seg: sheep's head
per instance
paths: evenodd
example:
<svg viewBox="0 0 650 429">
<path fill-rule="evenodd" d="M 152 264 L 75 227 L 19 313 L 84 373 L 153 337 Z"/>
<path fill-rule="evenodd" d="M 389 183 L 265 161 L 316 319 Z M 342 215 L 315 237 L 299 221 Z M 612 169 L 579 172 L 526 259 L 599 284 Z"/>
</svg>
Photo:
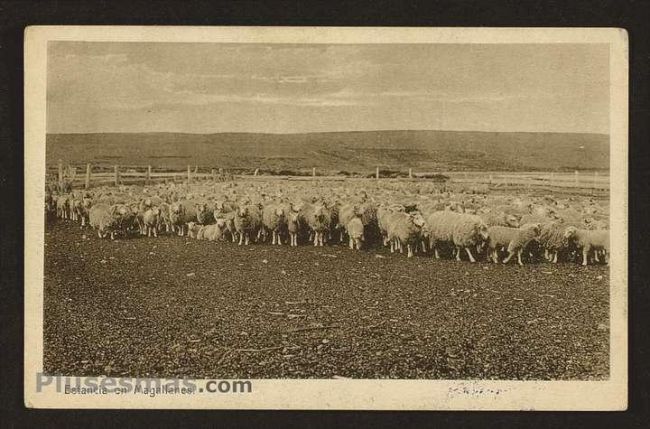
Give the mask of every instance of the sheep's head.
<svg viewBox="0 0 650 429">
<path fill-rule="evenodd" d="M 421 228 L 425 225 L 425 221 L 422 215 L 418 212 L 414 212 L 409 215 L 411 222 L 415 225 Z"/>
<path fill-rule="evenodd" d="M 299 213 L 294 211 L 293 211 L 289 213 L 288 217 L 288 221 L 294 224 L 297 224 L 299 220 Z"/>
<path fill-rule="evenodd" d="M 279 217 L 285 216 L 284 215 L 284 209 L 281 207 L 277 207 L 275 210 L 275 215 Z"/>
<path fill-rule="evenodd" d="M 508 226 L 518 228 L 520 225 L 520 218 L 514 215 L 510 214 L 505 216 L 505 222 Z"/>
<path fill-rule="evenodd" d="M 487 241 L 489 238 L 488 228 L 486 224 L 482 222 L 478 222 L 480 223 L 475 224 L 475 231 L 479 238 L 483 240 L 483 241 Z"/>
<path fill-rule="evenodd" d="M 240 217 L 245 217 L 248 215 L 249 211 L 249 210 L 247 206 L 243 206 L 239 208 L 238 212 L 237 212 Z"/>
<path fill-rule="evenodd" d="M 222 229 L 226 227 L 226 223 L 227 223 L 225 219 L 219 218 L 220 219 L 216 219 L 216 224 L 219 229 Z"/>
<path fill-rule="evenodd" d="M 574 238 L 576 236 L 577 230 L 578 229 L 573 226 L 570 226 L 566 228 L 564 233 L 564 237 L 566 240 L 570 240 Z"/>
<path fill-rule="evenodd" d="M 193 238 L 196 238 L 198 232 L 200 228 L 201 227 L 194 222 L 188 222 L 187 225 L 188 231 L 188 235 Z"/>
</svg>

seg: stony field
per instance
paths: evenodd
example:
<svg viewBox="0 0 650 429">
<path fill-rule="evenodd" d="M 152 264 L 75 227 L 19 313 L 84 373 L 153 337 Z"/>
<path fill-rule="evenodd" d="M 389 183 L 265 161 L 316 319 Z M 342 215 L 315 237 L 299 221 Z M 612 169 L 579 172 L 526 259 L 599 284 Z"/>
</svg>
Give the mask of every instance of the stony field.
<svg viewBox="0 0 650 429">
<path fill-rule="evenodd" d="M 311 378 L 550 379 L 607 379 L 609 372 L 609 267 L 568 264 L 502 265 L 435 260 L 429 256 L 392 255 L 385 249 L 355 252 L 338 245 L 315 248 L 306 244 L 297 248 L 259 244 L 243 247 L 227 242 L 210 242 L 172 236 L 102 240 L 92 231 L 70 221 L 52 220 L 46 226 L 44 309 L 44 370 L 51 374 L 227 378 Z"/>
</svg>

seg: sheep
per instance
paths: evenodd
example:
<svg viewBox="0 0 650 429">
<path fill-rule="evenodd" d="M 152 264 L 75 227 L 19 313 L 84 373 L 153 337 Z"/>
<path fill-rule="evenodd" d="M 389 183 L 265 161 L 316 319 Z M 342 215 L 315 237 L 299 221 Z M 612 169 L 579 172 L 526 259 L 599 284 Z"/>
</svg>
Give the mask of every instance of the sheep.
<svg viewBox="0 0 650 429">
<path fill-rule="evenodd" d="M 426 220 L 426 229 L 430 242 L 430 247 L 434 250 L 434 254 L 437 259 L 439 258 L 438 248 L 440 244 L 445 243 L 453 244 L 456 248 L 455 253 L 457 260 L 460 260 L 461 250 L 465 250 L 471 262 L 476 262 L 471 252 L 470 247 L 482 245 L 489 237 L 486 226 L 479 216 L 445 210 L 447 211 L 437 212 L 430 215 Z"/>
<path fill-rule="evenodd" d="M 203 225 L 193 222 L 188 222 L 187 226 L 188 232 L 188 237 L 194 238 L 200 240 L 216 241 L 222 238 L 225 227 L 225 219 L 220 219 L 214 224 Z"/>
<path fill-rule="evenodd" d="M 250 243 L 250 239 L 254 232 L 258 230 L 261 224 L 261 218 L 258 207 L 254 205 L 242 205 L 235 213 L 233 220 L 235 229 L 239 237 L 239 245 L 243 244 L 247 245 Z"/>
<path fill-rule="evenodd" d="M 609 246 L 609 230 L 591 230 L 579 229 L 573 226 L 570 226 L 565 229 L 564 237 L 570 242 L 574 243 L 578 250 L 582 250 L 582 265 L 584 266 L 588 265 L 588 261 L 589 255 L 592 250 L 595 252 L 594 256 L 595 262 L 600 262 L 598 255 L 601 251 L 602 252 L 606 262 L 608 263 Z"/>
<path fill-rule="evenodd" d="M 521 223 L 520 221 L 522 217 L 514 214 L 509 214 L 502 212 L 498 212 L 490 211 L 490 212 L 479 215 L 484 222 L 488 227 L 495 226 L 502 226 L 514 228 L 518 228 Z"/>
<path fill-rule="evenodd" d="M 387 228 L 389 241 L 391 246 L 391 253 L 398 249 L 401 253 L 405 243 L 407 248 L 407 257 L 413 257 L 415 249 L 417 249 L 418 241 L 421 238 L 422 228 L 425 222 L 421 214 L 417 212 L 409 213 L 397 212 L 387 218 L 388 224 Z"/>
<path fill-rule="evenodd" d="M 282 245 L 281 233 L 286 229 L 286 224 L 285 209 L 281 205 L 269 204 L 262 210 L 262 223 L 265 229 L 271 232 L 272 236 L 272 244 Z"/>
<path fill-rule="evenodd" d="M 165 226 L 165 230 L 168 234 L 172 229 L 172 225 L 170 215 L 170 208 L 169 204 L 163 202 L 158 206 L 159 210 L 158 223 L 157 229 L 160 231 L 163 225 Z"/>
<path fill-rule="evenodd" d="M 226 221 L 223 219 L 218 219 L 215 224 L 203 225 L 203 235 L 206 240 L 211 241 L 215 241 L 223 239 L 223 233 L 226 227 Z"/>
<path fill-rule="evenodd" d="M 340 231 L 340 237 L 339 241 L 343 243 L 344 235 L 345 231 L 348 223 L 355 217 L 358 211 L 358 207 L 353 204 L 343 204 L 338 211 L 338 222 L 335 227 Z"/>
<path fill-rule="evenodd" d="M 70 197 L 67 195 L 60 195 L 56 197 L 56 206 L 57 216 L 62 219 L 67 219 L 71 217 L 70 212 Z"/>
<path fill-rule="evenodd" d="M 349 239 L 349 245 L 350 249 L 355 250 L 353 249 L 361 250 L 361 245 L 364 240 L 364 226 L 360 216 L 356 216 L 349 221 L 346 225 L 346 231 L 348 235 Z"/>
<path fill-rule="evenodd" d="M 214 210 L 208 206 L 208 204 L 204 202 L 196 204 L 196 213 L 197 223 L 201 225 L 211 224 L 215 218 L 214 217 Z"/>
<path fill-rule="evenodd" d="M 331 224 L 331 213 L 328 208 L 324 203 L 319 203 L 315 205 L 308 205 L 304 208 L 303 215 L 309 228 L 313 233 L 314 238 L 313 239 L 314 246 L 324 246 L 324 234 L 330 230 Z"/>
<path fill-rule="evenodd" d="M 568 250 L 568 242 L 564 235 L 567 225 L 558 221 L 554 222 L 548 222 L 541 224 L 540 233 L 538 240 L 541 246 L 544 250 L 544 256 L 550 263 L 557 263 L 559 253 Z"/>
<path fill-rule="evenodd" d="M 389 206 L 380 206 L 377 210 L 377 215 L 376 213 L 378 227 L 380 234 L 382 238 L 383 245 L 386 246 L 389 244 L 388 231 L 388 226 L 393 215 L 399 212 L 404 212 L 405 208 L 403 206 L 395 205 Z"/>
<path fill-rule="evenodd" d="M 153 234 L 154 238 L 158 236 L 158 227 L 159 221 L 160 211 L 158 207 L 153 207 L 146 210 L 142 215 L 142 222 L 144 229 L 145 234 L 149 237 Z"/>
<path fill-rule="evenodd" d="M 192 222 L 188 222 L 187 225 L 187 236 L 190 238 L 198 239 L 202 239 L 203 237 L 203 233 L 205 226 L 201 225 L 196 224 L 198 223 Z"/>
<path fill-rule="evenodd" d="M 298 234 L 300 230 L 301 226 L 300 217 L 300 213 L 295 211 L 291 210 L 287 217 L 287 229 L 289 234 L 290 240 L 290 246 L 298 246 Z"/>
<path fill-rule="evenodd" d="M 80 199 L 74 200 L 73 209 L 75 216 L 75 220 L 81 219 L 81 227 L 85 226 L 88 220 L 89 210 L 92 205 L 92 200 L 87 196 L 85 196 Z"/>
<path fill-rule="evenodd" d="M 513 256 L 517 253 L 517 260 L 519 265 L 524 265 L 521 256 L 523 251 L 530 242 L 537 239 L 540 233 L 540 224 L 525 224 L 519 228 L 514 228 L 498 226 L 489 227 L 487 231 L 488 235 L 488 257 L 495 263 L 499 263 L 498 252 L 501 250 L 506 250 L 510 253 L 502 263 L 508 263 Z"/>
<path fill-rule="evenodd" d="M 196 218 L 195 214 L 187 213 L 185 203 L 179 202 L 170 204 L 169 216 L 172 232 L 178 229 L 178 236 L 184 236 L 187 223 L 192 222 L 196 222 Z"/>
<path fill-rule="evenodd" d="M 120 206 L 116 205 L 110 206 L 102 204 L 92 206 L 89 212 L 89 224 L 98 230 L 98 236 L 101 238 L 105 238 L 109 233 L 112 241 L 114 239 L 115 233 L 120 227 L 121 219 Z"/>
</svg>

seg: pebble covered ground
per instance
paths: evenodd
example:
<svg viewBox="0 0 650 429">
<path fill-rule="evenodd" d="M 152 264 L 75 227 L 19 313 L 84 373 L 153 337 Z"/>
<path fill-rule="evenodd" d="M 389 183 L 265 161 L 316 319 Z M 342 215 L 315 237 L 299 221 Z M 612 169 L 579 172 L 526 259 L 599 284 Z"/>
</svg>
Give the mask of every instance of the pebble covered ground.
<svg viewBox="0 0 650 429">
<path fill-rule="evenodd" d="M 66 221 L 53 221 L 46 226 L 44 306 L 44 367 L 47 374 L 214 378 L 301 378 L 554 379 L 607 379 L 609 372 L 609 275 L 608 266 L 581 266 L 570 263 L 517 266 L 435 260 L 429 256 L 392 255 L 385 249 L 358 252 L 339 245 L 317 248 L 262 245 L 240 246 L 227 242 L 210 242 L 172 236 L 102 240 L 91 230 Z"/>
</svg>

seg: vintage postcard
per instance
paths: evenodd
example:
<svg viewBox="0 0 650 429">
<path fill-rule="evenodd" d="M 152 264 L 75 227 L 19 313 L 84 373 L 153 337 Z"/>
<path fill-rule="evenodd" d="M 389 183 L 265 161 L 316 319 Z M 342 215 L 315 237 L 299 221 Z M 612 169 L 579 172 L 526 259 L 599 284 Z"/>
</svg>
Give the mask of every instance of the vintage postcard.
<svg viewBox="0 0 650 429">
<path fill-rule="evenodd" d="M 627 300 L 628 42 L 625 30 L 610 28 L 432 28 L 36 26 L 25 31 L 25 405 L 33 408 L 348 409 L 370 410 L 624 410 L 627 406 Z"/>
</svg>

